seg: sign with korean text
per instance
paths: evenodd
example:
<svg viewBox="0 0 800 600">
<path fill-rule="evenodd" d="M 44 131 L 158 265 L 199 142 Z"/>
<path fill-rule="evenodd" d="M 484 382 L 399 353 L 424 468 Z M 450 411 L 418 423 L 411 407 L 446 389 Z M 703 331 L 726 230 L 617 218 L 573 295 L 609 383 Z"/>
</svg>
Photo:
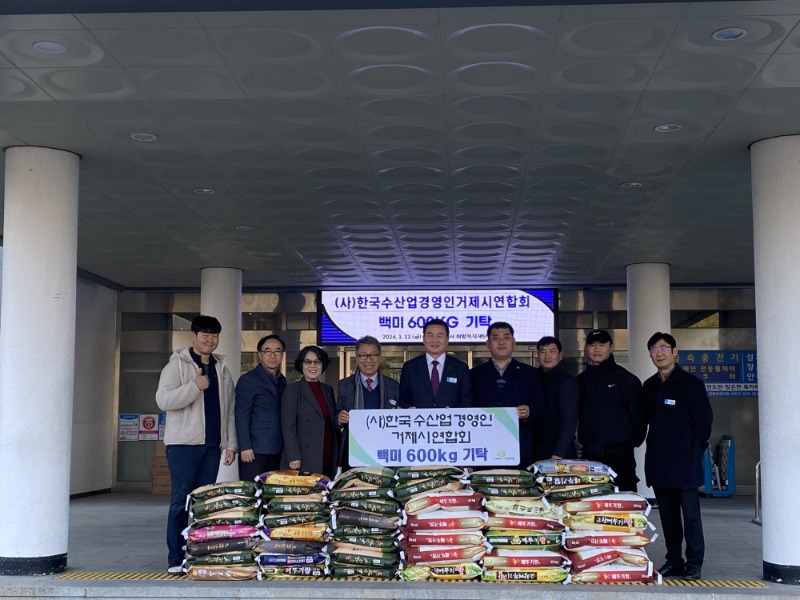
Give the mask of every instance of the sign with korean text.
<svg viewBox="0 0 800 600">
<path fill-rule="evenodd" d="M 704 381 L 709 396 L 732 396 L 737 397 L 758 395 L 757 362 L 757 352 L 753 350 L 679 350 L 678 354 L 679 364 L 683 369 Z"/>
<path fill-rule="evenodd" d="M 118 423 L 118 441 L 139 441 L 139 413 L 120 413 Z"/>
<path fill-rule="evenodd" d="M 450 329 L 450 342 L 454 344 L 485 343 L 487 327 L 497 321 L 509 322 L 514 328 L 516 341 L 521 342 L 535 342 L 545 335 L 553 335 L 555 330 L 555 290 L 494 289 L 490 290 L 445 290 L 321 291 L 318 304 L 320 308 L 320 343 L 324 345 L 350 344 L 368 334 L 383 343 L 407 344 L 422 343 L 423 325 L 433 319 L 443 319 Z"/>
<path fill-rule="evenodd" d="M 139 425 L 139 441 L 157 441 L 159 438 L 159 414 L 140 414 Z"/>
<path fill-rule="evenodd" d="M 349 432 L 350 466 L 422 466 L 441 465 L 464 466 L 516 466 L 520 460 L 519 425 L 516 408 L 472 408 L 464 409 L 357 410 L 350 412 Z"/>
</svg>

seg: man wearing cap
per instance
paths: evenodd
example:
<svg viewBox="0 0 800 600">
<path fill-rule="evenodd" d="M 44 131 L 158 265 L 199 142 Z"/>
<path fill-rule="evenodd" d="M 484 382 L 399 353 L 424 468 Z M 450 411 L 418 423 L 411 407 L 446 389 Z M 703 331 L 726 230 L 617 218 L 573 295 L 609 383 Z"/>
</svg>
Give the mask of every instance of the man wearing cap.
<svg viewBox="0 0 800 600">
<path fill-rule="evenodd" d="M 533 461 L 555 458 L 576 458 L 575 435 L 578 421 L 579 387 L 574 377 L 568 373 L 561 363 L 563 359 L 563 348 L 559 339 L 552 336 L 544 336 L 537 343 L 537 353 L 539 365 L 538 374 L 542 384 L 544 399 L 544 410 L 542 416 L 533 425 Z"/>
<path fill-rule="evenodd" d="M 645 461 L 645 474 L 648 485 L 653 488 L 658 505 L 666 546 L 666 562 L 658 571 L 665 577 L 683 577 L 688 580 L 700 580 L 704 554 L 704 542 L 698 488 L 704 482 L 703 457 L 711 433 L 713 414 L 704 383 L 676 364 L 677 351 L 675 338 L 667 333 L 657 332 L 646 342 L 650 356 L 658 372 L 644 382 L 643 391 L 649 428 Z M 686 542 L 685 561 L 682 550 L 684 538 Z"/>
<path fill-rule="evenodd" d="M 588 361 L 586 368 L 577 378 L 580 390 L 578 438 L 583 450 L 582 458 L 601 462 L 612 468 L 617 474 L 615 482 L 620 491 L 637 491 L 636 463 L 633 450 L 644 441 L 647 426 L 645 409 L 642 396 L 642 385 L 638 378 L 616 363 L 613 356 L 613 340 L 606 330 L 593 330 L 587 335 L 585 348 Z"/>
</svg>

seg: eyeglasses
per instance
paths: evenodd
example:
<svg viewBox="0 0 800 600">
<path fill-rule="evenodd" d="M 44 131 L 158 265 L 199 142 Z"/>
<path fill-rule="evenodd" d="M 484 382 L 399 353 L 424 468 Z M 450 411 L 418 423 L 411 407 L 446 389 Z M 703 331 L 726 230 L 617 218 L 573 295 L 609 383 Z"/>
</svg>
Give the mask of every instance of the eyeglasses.
<svg viewBox="0 0 800 600">
<path fill-rule="evenodd" d="M 304 360 L 302 365 L 309 366 L 321 366 L 322 362 L 319 360 Z"/>
<path fill-rule="evenodd" d="M 284 351 L 280 349 L 274 350 L 270 349 L 260 350 L 259 352 L 266 355 L 271 356 L 280 356 L 283 352 Z"/>
<path fill-rule="evenodd" d="M 363 353 L 365 354 L 357 354 L 357 358 L 359 359 L 366 360 L 377 360 L 380 358 L 380 354 L 376 353 L 367 354 Z"/>
<path fill-rule="evenodd" d="M 672 346 L 666 345 L 663 345 L 659 346 L 654 346 L 648 349 L 651 354 L 657 354 L 655 353 L 661 352 L 665 353 L 672 348 Z"/>
</svg>

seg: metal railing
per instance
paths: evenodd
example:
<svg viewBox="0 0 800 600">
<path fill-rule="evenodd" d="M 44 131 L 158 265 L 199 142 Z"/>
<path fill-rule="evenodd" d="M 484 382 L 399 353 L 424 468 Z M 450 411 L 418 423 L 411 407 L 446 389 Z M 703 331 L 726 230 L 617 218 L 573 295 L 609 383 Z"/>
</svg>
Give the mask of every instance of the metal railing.
<svg viewBox="0 0 800 600">
<path fill-rule="evenodd" d="M 762 525 L 761 502 L 761 477 L 760 460 L 755 467 L 756 474 L 755 481 L 755 513 L 752 522 L 758 525 Z"/>
</svg>

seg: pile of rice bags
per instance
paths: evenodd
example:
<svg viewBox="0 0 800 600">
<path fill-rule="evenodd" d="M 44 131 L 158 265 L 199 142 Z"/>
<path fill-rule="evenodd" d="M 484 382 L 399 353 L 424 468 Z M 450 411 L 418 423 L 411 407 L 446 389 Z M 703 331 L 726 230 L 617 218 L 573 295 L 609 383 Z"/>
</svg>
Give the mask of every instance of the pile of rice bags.
<svg viewBox="0 0 800 600">
<path fill-rule="evenodd" d="M 470 489 L 464 489 L 464 470 L 446 465 L 425 467 L 404 467 L 397 470 L 398 483 L 396 489 L 398 499 L 404 502 L 403 525 L 401 540 L 406 566 L 401 575 L 404 580 L 414 581 L 425 580 L 463 580 L 478 578 L 482 571 L 479 562 L 487 549 L 482 531 L 487 517 L 483 509 L 483 496 Z"/>
<path fill-rule="evenodd" d="M 470 485 L 485 497 L 488 516 L 486 539 L 492 550 L 483 557 L 482 580 L 551 583 L 565 582 L 569 580 L 568 561 L 561 548 L 564 525 L 559 521 L 560 509 L 549 504 L 536 486 L 533 474 L 525 470 L 505 469 L 478 470 L 470 474 Z"/>
<path fill-rule="evenodd" d="M 341 474 L 331 485 L 330 498 L 332 508 L 331 525 L 333 532 L 329 562 L 330 571 L 334 578 L 360 577 L 364 578 L 395 579 L 402 565 L 397 540 L 401 517 L 401 505 L 395 498 L 395 472 L 392 468 L 376 467 L 356 467 Z"/>
<path fill-rule="evenodd" d="M 327 496 L 330 479 L 320 474 L 286 470 L 269 472 L 260 475 L 256 480 L 261 484 L 264 512 L 262 519 L 262 540 L 256 546 L 258 564 L 264 577 L 272 579 L 302 577 L 322 577 L 327 574 L 326 564 L 330 514 Z"/>
<path fill-rule="evenodd" d="M 635 493 L 619 493 L 613 485 L 614 472 L 604 463 L 576 460 L 550 460 L 536 463 L 537 480 L 549 501 L 559 505 L 564 513 L 562 520 L 570 531 L 564 535 L 564 548 L 571 562 L 572 583 L 660 582 L 660 576 L 654 574 L 653 565 L 643 548 L 653 540 L 644 534 L 645 529 L 654 529 L 647 519 L 651 507 L 645 498 Z"/>
<path fill-rule="evenodd" d="M 255 482 L 235 481 L 208 485 L 193 490 L 186 500 L 190 517 L 190 525 L 184 532 L 187 542 L 187 557 L 184 563 L 184 568 L 189 578 L 197 580 L 229 581 L 255 579 L 259 573 L 254 550 L 259 538 L 260 516 L 260 490 Z"/>
</svg>

